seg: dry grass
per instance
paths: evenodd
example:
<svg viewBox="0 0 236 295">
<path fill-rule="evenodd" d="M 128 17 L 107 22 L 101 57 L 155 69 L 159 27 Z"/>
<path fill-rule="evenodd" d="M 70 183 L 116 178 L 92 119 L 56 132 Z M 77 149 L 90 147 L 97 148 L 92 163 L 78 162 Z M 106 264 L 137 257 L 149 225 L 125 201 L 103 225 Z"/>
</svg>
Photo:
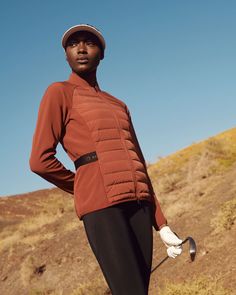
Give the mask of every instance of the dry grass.
<svg viewBox="0 0 236 295">
<path fill-rule="evenodd" d="M 35 247 L 35 245 L 36 245 L 40 242 L 46 240 L 52 239 L 55 235 L 55 234 L 51 232 L 47 232 L 49 233 L 39 234 L 31 235 L 23 238 L 22 240 L 21 238 L 21 243 L 28 245 L 32 246 L 30 247 Z"/>
<path fill-rule="evenodd" d="M 44 233 L 38 231 L 44 226 L 50 224 L 54 222 L 58 219 L 58 216 L 50 216 L 43 214 L 39 214 L 41 215 L 25 220 L 18 226 L 15 225 L 6 227 L 0 234 L 0 238 L 1 242 L 0 247 L 0 252 L 10 248 L 17 244 L 24 244 L 33 245 L 42 241 L 43 240 L 52 238 L 54 234 Z M 37 232 L 33 235 L 32 234 L 33 232 Z"/>
<path fill-rule="evenodd" d="M 17 231 L 15 232 L 9 230 L 5 230 L 1 232 L 0 237 L 1 242 L 0 245 L 0 253 L 6 249 L 10 249 L 12 246 L 20 241 L 22 237 L 22 235 L 21 233 Z"/>
<path fill-rule="evenodd" d="M 236 139 L 236 129 L 222 135 L 192 146 L 166 158 L 161 159 L 158 163 L 149 166 L 149 172 L 160 201 L 169 222 L 173 222 L 174 228 L 181 236 L 191 233 L 196 240 L 199 251 L 199 257 L 190 273 L 188 264 L 184 267 L 178 262 L 171 267 L 171 272 L 175 276 L 172 281 L 182 282 L 182 284 L 164 283 L 170 273 L 170 267 L 165 264 L 150 286 L 150 294 L 157 294 L 157 286 L 163 287 L 158 294 L 163 295 L 181 294 L 218 295 L 231 294 L 219 284 L 224 281 L 224 286 L 235 287 L 233 276 L 235 269 L 235 261 L 232 255 L 235 239 L 232 233 L 235 228 L 235 199 L 231 202 L 236 195 L 235 170 L 231 164 L 235 163 Z M 0 233 L 1 269 L 2 267 L 0 294 L 54 295 L 91 295 L 108 294 L 106 283 L 99 279 L 100 271 L 94 258 L 89 250 L 83 227 L 74 213 L 74 201 L 58 190 L 49 191 L 37 192 L 22 199 L 10 200 L 9 205 L 5 203 L 4 215 L 1 221 L 2 229 Z M 210 274 L 220 273 L 222 270 L 228 274 L 219 281 L 209 278 L 195 278 L 191 281 L 183 282 L 183 278 L 188 278 L 205 273 Z M 212 226 L 221 231 L 225 230 L 224 235 L 215 235 L 210 225 L 210 219 L 215 216 Z M 48 267 L 43 274 L 39 275 L 35 270 L 44 264 Z M 159 252 L 158 240 L 154 251 Z M 89 272 L 84 271 L 89 266 Z M 79 233 L 75 233 L 77 226 Z M 220 257 L 216 261 L 214 257 Z M 187 221 L 191 219 L 191 224 Z M 222 240 L 217 239 L 222 236 Z"/>
<path fill-rule="evenodd" d="M 28 294 L 29 295 L 63 295 L 63 291 L 58 291 L 48 290 L 44 289 L 46 290 L 40 289 L 32 289 L 34 290 L 30 290 Z"/>
<path fill-rule="evenodd" d="M 60 295 L 64 294 L 73 295 L 107 295 L 111 294 L 107 288 L 107 286 L 103 278 L 102 277 L 100 278 L 96 278 L 89 282 L 82 284 L 79 285 L 76 289 L 69 293 L 66 293 L 62 290 L 48 290 L 47 288 L 35 289 L 29 291 L 29 295 L 49 295 L 47 294 L 54 295 Z M 27 280 L 29 276 L 27 272 L 26 274 Z"/>
<path fill-rule="evenodd" d="M 177 283 L 179 284 L 174 283 L 166 282 L 164 288 L 158 288 L 158 294 L 161 295 L 221 295 L 234 295 L 231 291 L 223 287 L 220 282 L 220 278 L 204 277 L 195 277 L 194 279 L 187 281 L 183 283 Z M 111 294 L 105 283 L 103 279 L 96 278 L 92 282 L 86 283 L 80 285 L 73 291 L 68 295 L 100 295 Z M 44 295 L 48 294 L 53 295 L 63 295 L 62 291 L 49 291 L 44 290 L 40 291 L 34 290 L 29 293 L 31 295 Z"/>
<path fill-rule="evenodd" d="M 198 278 L 194 278 L 194 279 L 190 281 L 190 280 L 183 283 L 176 284 L 167 282 L 163 290 L 159 290 L 159 295 L 213 295 L 228 295 L 233 294 L 228 290 L 223 287 L 220 283 L 218 278 L 202 277 Z"/>
<path fill-rule="evenodd" d="M 236 127 L 234 129 L 202 142 L 193 145 L 165 158 L 161 158 L 157 163 L 149 166 L 148 171 L 152 181 L 154 189 L 157 194 L 167 194 L 188 184 L 191 184 L 196 181 L 207 178 L 214 174 L 219 174 L 233 165 L 236 161 Z M 198 195 L 197 191 L 196 195 Z"/>
<path fill-rule="evenodd" d="M 222 232 L 226 230 L 230 230 L 234 224 L 236 219 L 236 197 L 231 200 L 228 201 L 221 205 L 220 209 L 217 214 L 215 218 L 213 218 L 211 222 L 211 226 L 214 227 L 216 233 Z"/>
<path fill-rule="evenodd" d="M 31 256 L 27 256 L 25 260 L 23 262 L 21 266 L 20 274 L 21 276 L 21 280 L 24 287 L 27 287 L 29 284 L 33 276 L 33 273 L 36 265 L 35 264 L 34 258 Z"/>
<path fill-rule="evenodd" d="M 70 295 L 99 295 L 112 294 L 107 291 L 107 287 L 105 282 L 104 279 L 100 278 L 95 278 L 93 281 L 79 285 L 77 289 L 73 291 Z"/>
<path fill-rule="evenodd" d="M 182 179 L 180 174 L 174 173 L 172 174 L 166 174 L 157 181 L 157 187 L 159 187 L 155 189 L 162 193 L 169 193 L 176 189 L 178 185 L 178 184 L 181 180 Z"/>
<path fill-rule="evenodd" d="M 51 192 L 48 197 L 48 201 L 46 202 L 40 203 L 41 209 L 43 213 L 54 215 L 58 215 L 62 214 L 66 212 L 73 212 L 74 210 L 74 203 L 73 198 L 64 198 L 62 194 L 58 193 Z"/>
<path fill-rule="evenodd" d="M 67 223 L 63 226 L 63 231 L 68 232 L 68 231 L 72 231 L 78 229 L 79 226 L 82 226 L 82 222 L 81 222 L 77 219 L 74 220 L 74 221 Z"/>
<path fill-rule="evenodd" d="M 206 141 L 206 145 L 205 148 L 207 151 L 210 157 L 214 159 L 218 162 L 217 168 L 220 170 L 230 167 L 231 165 L 235 163 L 236 159 L 236 153 L 232 145 L 229 145 L 228 140 L 225 139 L 227 138 L 210 138 L 210 139 Z"/>
<path fill-rule="evenodd" d="M 29 233 L 25 227 L 25 224 L 24 226 L 24 230 L 19 229 L 4 230 L 0 235 L 1 244 L 0 245 L 0 252 L 11 249 L 14 246 L 18 244 L 24 244 L 29 245 L 33 247 L 44 240 L 51 239 L 54 237 L 54 233 L 40 233 L 32 235 L 33 234 L 29 235 Z M 2 237 L 5 236 L 7 237 Z"/>
<path fill-rule="evenodd" d="M 43 213 L 39 215 L 28 219 L 27 219 L 20 224 L 19 229 L 22 232 L 32 232 L 40 229 L 44 226 L 53 223 L 61 217 L 61 214 L 53 215 L 50 214 L 50 215 Z"/>
<path fill-rule="evenodd" d="M 0 252 L 11 248 L 17 244 L 25 244 L 33 246 L 44 240 L 54 238 L 54 233 L 48 233 L 46 227 L 44 233 L 44 227 L 54 223 L 60 218 L 62 217 L 65 212 L 70 212 L 74 211 L 74 205 L 73 200 L 69 200 L 57 193 L 51 193 L 49 198 L 47 202 L 38 202 L 33 217 L 28 218 L 24 218 L 19 224 L 8 225 L 1 231 L 0 236 L 1 243 L 0 244 Z M 73 230 L 76 226 L 76 222 L 72 222 L 64 227 L 66 231 Z M 78 227 L 78 221 L 77 224 Z"/>
</svg>

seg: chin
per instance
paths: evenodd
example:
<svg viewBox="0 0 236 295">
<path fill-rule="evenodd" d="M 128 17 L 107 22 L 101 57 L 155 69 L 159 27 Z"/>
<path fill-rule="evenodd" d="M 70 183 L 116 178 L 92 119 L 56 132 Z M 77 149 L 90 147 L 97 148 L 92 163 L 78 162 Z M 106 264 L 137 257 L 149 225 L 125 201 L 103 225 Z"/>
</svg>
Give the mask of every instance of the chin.
<svg viewBox="0 0 236 295">
<path fill-rule="evenodd" d="M 81 69 L 72 69 L 74 73 L 75 72 L 77 74 L 83 74 L 91 72 L 90 71 L 90 70 L 86 68 L 87 69 L 83 69 L 79 68 Z"/>
<path fill-rule="evenodd" d="M 95 69 L 87 68 L 79 68 L 81 69 L 76 68 L 78 69 L 73 69 L 74 72 L 79 75 L 83 75 L 88 74 L 95 71 L 93 70 Z"/>
</svg>

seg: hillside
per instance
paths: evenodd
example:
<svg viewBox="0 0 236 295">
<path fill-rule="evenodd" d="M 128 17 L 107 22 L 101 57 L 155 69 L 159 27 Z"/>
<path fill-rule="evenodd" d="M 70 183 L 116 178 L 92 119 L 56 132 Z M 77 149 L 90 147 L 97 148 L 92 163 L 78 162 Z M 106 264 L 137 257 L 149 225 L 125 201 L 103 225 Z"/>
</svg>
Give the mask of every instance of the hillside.
<svg viewBox="0 0 236 295">
<path fill-rule="evenodd" d="M 195 262 L 190 262 L 188 255 L 188 245 L 185 245 L 183 254 L 175 260 L 169 259 L 152 274 L 149 295 L 155 295 L 159 288 L 159 295 L 211 294 L 218 295 L 235 294 L 236 284 L 235 276 L 236 264 L 236 258 L 234 249 L 236 238 L 236 128 L 235 128 L 191 146 L 165 158 L 160 159 L 148 168 L 156 193 L 171 227 L 182 238 L 192 236 L 197 243 L 198 251 Z M 0 198 L 0 294 L 7 295 L 39 295 L 48 294 L 57 295 L 110 294 L 103 279 L 97 263 L 89 247 L 82 224 L 75 215 L 72 197 L 58 189 L 36 191 L 22 195 Z M 153 267 L 166 255 L 165 248 L 156 232 L 154 232 L 154 242 Z M 193 293 L 197 288 L 198 292 Z"/>
</svg>

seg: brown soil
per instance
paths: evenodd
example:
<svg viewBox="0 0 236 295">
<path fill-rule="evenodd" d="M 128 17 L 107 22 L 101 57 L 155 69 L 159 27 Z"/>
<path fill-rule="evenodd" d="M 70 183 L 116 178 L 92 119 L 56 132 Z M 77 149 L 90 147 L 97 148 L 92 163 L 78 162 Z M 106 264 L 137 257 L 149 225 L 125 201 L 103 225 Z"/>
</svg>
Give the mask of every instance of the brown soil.
<svg viewBox="0 0 236 295">
<path fill-rule="evenodd" d="M 65 193 L 58 189 L 42 190 L 26 194 L 0 198 L 0 294 L 7 295 L 17 295 L 56 294 L 60 295 L 93 294 L 110 294 L 97 263 L 88 244 L 82 223 L 75 214 L 73 200 L 70 195 Z M 233 221 L 229 230 L 216 231 L 213 221 L 222 206 L 226 201 L 233 200 L 236 196 L 236 164 L 234 163 L 225 169 L 206 174 L 195 174 L 189 181 L 189 172 L 183 166 L 192 168 L 190 155 L 187 164 L 182 165 L 175 182 L 167 183 L 170 187 L 156 193 L 167 216 L 170 227 L 182 238 L 191 236 L 196 240 L 198 253 L 194 262 L 190 261 L 188 253 L 188 244 L 184 246 L 183 254 L 175 260 L 169 259 L 152 274 L 149 294 L 157 294 L 157 286 L 164 286 L 166 280 L 173 282 L 182 282 L 202 275 L 214 277 L 218 277 L 223 286 L 232 290 L 236 289 L 235 271 L 236 267 L 236 257 L 234 252 L 236 237 L 236 227 Z M 154 230 L 154 240 L 153 267 L 166 256 L 166 250 L 158 235 Z M 158 181 L 166 181 L 165 175 L 158 173 Z M 155 187 L 156 178 L 150 168 L 150 174 Z M 97 292 L 92 293 L 88 290 L 96 288 Z"/>
</svg>

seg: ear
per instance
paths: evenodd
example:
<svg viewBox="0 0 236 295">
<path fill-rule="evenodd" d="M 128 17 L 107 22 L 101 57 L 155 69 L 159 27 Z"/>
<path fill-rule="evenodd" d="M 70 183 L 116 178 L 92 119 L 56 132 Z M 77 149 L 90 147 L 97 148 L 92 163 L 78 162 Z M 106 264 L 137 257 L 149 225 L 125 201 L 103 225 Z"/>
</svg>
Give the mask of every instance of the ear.
<svg viewBox="0 0 236 295">
<path fill-rule="evenodd" d="M 105 59 L 104 58 L 104 50 L 101 50 L 100 59 L 101 60 Z"/>
</svg>

